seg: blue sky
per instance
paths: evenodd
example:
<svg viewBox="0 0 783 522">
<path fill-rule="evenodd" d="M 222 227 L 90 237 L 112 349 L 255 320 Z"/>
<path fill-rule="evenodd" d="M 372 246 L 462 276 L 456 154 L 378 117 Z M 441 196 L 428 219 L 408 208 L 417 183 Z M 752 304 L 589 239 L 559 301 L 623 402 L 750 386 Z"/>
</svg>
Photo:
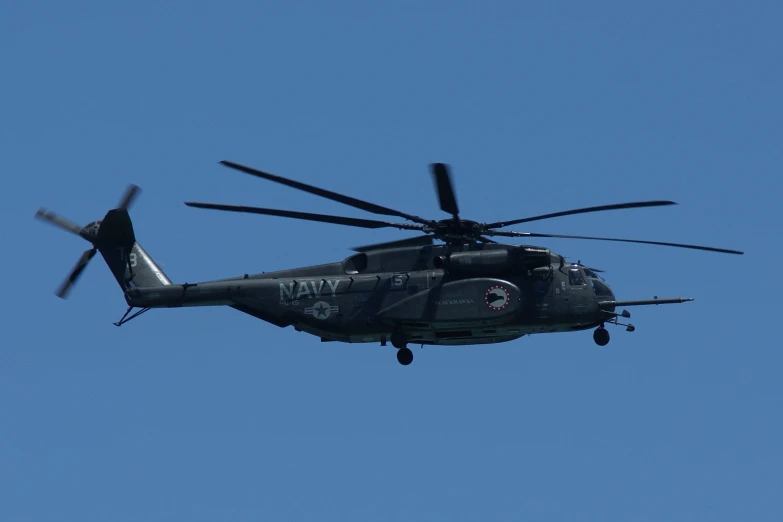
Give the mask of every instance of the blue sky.
<svg viewBox="0 0 783 522">
<path fill-rule="evenodd" d="M 783 255 L 779 231 L 783 132 L 780 5 L 774 2 L 556 3 L 491 2 L 301 2 L 5 3 L 0 9 L 0 147 L 3 159 L 4 287 L 0 365 L 0 519 L 9 521 L 420 520 L 781 520 L 783 427 L 778 287 L 776 262 Z M 174 281 L 187 282 L 343 259 L 352 246 L 408 236 L 399 231 L 375 231 L 186 208 L 183 200 L 201 200 L 367 217 L 359 211 L 225 169 L 216 162 L 226 158 L 423 216 L 440 217 L 427 163 L 450 162 L 462 215 L 481 221 L 510 219 L 582 206 L 646 199 L 674 199 L 680 206 L 559 218 L 519 230 L 699 243 L 745 250 L 744 257 L 633 245 L 557 240 L 536 243 L 608 271 L 606 277 L 620 299 L 692 296 L 692 304 L 633 309 L 634 334 L 615 329 L 608 347 L 595 347 L 589 332 L 531 337 L 497 346 L 415 348 L 416 360 L 407 368 L 397 364 L 392 347 L 324 344 L 307 335 L 271 326 L 229 309 L 155 310 L 119 329 L 112 325 L 125 310 L 122 297 L 102 259 L 95 258 L 66 302 L 52 295 L 87 244 L 32 218 L 43 205 L 83 224 L 103 216 L 131 181 L 144 189 L 131 212 L 138 239 Z"/>
</svg>

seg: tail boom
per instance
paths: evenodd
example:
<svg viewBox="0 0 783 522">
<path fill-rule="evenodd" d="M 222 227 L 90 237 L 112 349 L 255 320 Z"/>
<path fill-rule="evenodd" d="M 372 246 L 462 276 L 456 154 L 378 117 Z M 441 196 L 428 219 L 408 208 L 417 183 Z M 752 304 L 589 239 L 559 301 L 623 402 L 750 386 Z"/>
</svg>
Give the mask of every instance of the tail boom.
<svg viewBox="0 0 783 522">
<path fill-rule="evenodd" d="M 225 282 L 217 283 L 183 284 L 170 284 L 163 286 L 141 287 L 131 287 L 125 292 L 126 300 L 129 306 L 143 308 L 163 308 L 193 306 L 211 306 L 230 305 L 234 304 L 232 297 L 236 297 L 238 286 Z"/>
</svg>

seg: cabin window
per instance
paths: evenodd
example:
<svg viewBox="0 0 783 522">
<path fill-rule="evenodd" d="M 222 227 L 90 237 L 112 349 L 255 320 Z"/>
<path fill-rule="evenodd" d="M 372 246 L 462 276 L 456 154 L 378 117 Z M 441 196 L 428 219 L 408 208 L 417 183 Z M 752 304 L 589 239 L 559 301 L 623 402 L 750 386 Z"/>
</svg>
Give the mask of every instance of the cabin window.
<svg viewBox="0 0 783 522">
<path fill-rule="evenodd" d="M 532 284 L 534 293 L 538 296 L 542 296 L 546 294 L 548 290 L 549 286 L 549 280 L 535 279 Z"/>
</svg>

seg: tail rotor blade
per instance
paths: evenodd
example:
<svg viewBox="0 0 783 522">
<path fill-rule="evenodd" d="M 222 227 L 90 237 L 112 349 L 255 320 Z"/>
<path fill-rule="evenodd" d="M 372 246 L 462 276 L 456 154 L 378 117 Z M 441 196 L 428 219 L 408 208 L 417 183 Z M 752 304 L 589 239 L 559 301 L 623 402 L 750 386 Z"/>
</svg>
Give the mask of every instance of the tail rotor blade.
<svg viewBox="0 0 783 522">
<path fill-rule="evenodd" d="M 96 253 L 98 249 L 94 248 L 84 252 L 68 276 L 60 286 L 56 292 L 57 296 L 63 299 L 65 299 L 73 286 L 84 270 L 89 262 Z"/>
<path fill-rule="evenodd" d="M 141 189 L 137 186 L 133 184 L 130 184 L 123 195 L 117 208 L 124 209 L 128 209 L 132 204 L 138 195 Z"/>
<path fill-rule="evenodd" d="M 441 209 L 457 218 L 459 211 L 449 173 L 447 165 L 442 163 L 433 163 L 431 166 Z"/>
<path fill-rule="evenodd" d="M 41 208 L 36 212 L 35 217 L 43 221 L 47 222 L 72 233 L 79 235 L 82 227 L 76 224 L 71 221 L 45 209 Z"/>
</svg>

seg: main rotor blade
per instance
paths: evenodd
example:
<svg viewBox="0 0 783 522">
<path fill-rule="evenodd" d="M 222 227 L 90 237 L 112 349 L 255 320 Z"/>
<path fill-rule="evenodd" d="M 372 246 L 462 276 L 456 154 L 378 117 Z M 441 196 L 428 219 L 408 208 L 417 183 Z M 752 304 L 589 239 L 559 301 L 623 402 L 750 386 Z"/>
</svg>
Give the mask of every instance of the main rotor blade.
<svg viewBox="0 0 783 522">
<path fill-rule="evenodd" d="M 141 189 L 137 185 L 130 184 L 123 195 L 117 208 L 124 209 L 128 209 L 136 198 Z"/>
<path fill-rule="evenodd" d="M 395 216 L 400 217 L 415 222 L 423 224 L 429 224 L 430 222 L 422 218 L 389 208 L 309 185 L 279 176 L 225 160 L 219 162 L 227 167 L 235 169 L 257 177 L 278 183 L 345 204 L 357 208 L 376 214 Z"/>
<path fill-rule="evenodd" d="M 336 224 L 372 229 L 389 227 L 407 230 L 422 230 L 423 226 L 404 223 L 395 223 L 372 220 L 329 215 L 283 210 L 244 206 L 191 202 L 184 202 L 188 206 L 198 208 L 211 209 L 244 213 L 250 213 L 283 217 Z"/>
<path fill-rule="evenodd" d="M 664 200 L 636 202 L 589 207 L 559 212 L 531 217 L 508 221 L 504 221 L 486 224 L 485 228 L 500 228 L 512 225 L 557 217 L 586 213 L 610 210 L 635 208 L 659 206 L 676 205 L 676 202 Z"/>
<path fill-rule="evenodd" d="M 60 298 L 65 299 L 73 286 L 80 276 L 93 256 L 96 254 L 97 250 L 95 247 L 84 252 L 68 276 L 58 288 L 55 294 Z"/>
<path fill-rule="evenodd" d="M 441 209 L 446 212 L 451 214 L 457 219 L 459 211 L 447 164 L 439 163 L 433 163 L 431 166 Z"/>
<path fill-rule="evenodd" d="M 67 219 L 60 216 L 43 208 L 41 208 L 36 212 L 35 217 L 43 221 L 45 221 L 65 230 L 73 233 L 79 235 L 83 227 L 76 224 Z"/>
<path fill-rule="evenodd" d="M 489 230 L 486 235 L 496 235 L 508 237 L 530 237 L 553 238 L 576 239 L 595 240 L 632 243 L 676 247 L 732 254 L 743 255 L 744 253 L 740 251 L 695 245 L 641 240 L 610 238 L 567 235 L 547 234 L 524 232 L 517 232 Z"/>
<path fill-rule="evenodd" d="M 352 248 L 353 251 L 360 252 L 366 252 L 374 250 L 393 248 L 398 248 L 418 246 L 428 246 L 433 244 L 433 240 L 432 236 L 426 235 L 421 235 L 410 238 L 399 240 L 356 247 Z"/>
</svg>

